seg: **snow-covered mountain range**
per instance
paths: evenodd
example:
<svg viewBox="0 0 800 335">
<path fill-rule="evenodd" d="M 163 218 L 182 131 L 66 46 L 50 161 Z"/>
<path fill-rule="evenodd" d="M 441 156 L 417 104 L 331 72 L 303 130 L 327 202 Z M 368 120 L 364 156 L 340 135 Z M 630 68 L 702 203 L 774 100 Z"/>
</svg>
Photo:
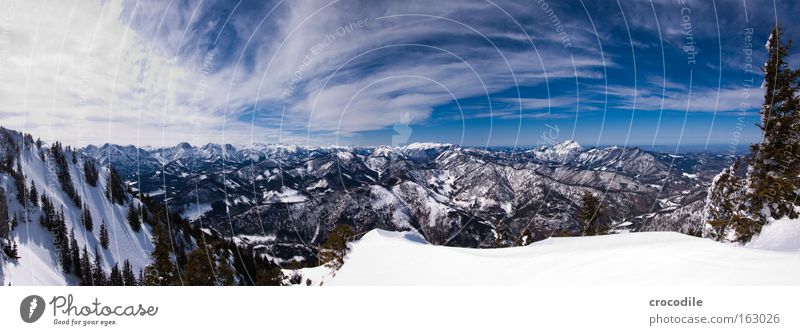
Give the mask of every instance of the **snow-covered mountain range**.
<svg viewBox="0 0 800 335">
<path fill-rule="evenodd" d="M 575 235 L 580 231 L 576 215 L 584 190 L 600 196 L 605 209 L 603 219 L 620 231 L 640 231 L 661 230 L 696 234 L 702 227 L 700 213 L 709 183 L 724 166 L 726 157 L 717 154 L 703 153 L 676 155 L 620 146 L 584 148 L 573 140 L 532 149 L 474 148 L 435 143 L 415 143 L 400 147 L 306 147 L 290 145 L 253 145 L 245 147 L 211 144 L 196 147 L 186 143 L 164 148 L 137 148 L 133 146 L 106 145 L 86 147 L 80 151 L 103 165 L 111 164 L 130 184 L 132 189 L 165 203 L 195 224 L 261 247 L 278 260 L 313 261 L 315 249 L 336 223 L 346 223 L 362 234 L 374 228 L 396 231 L 416 230 L 432 243 L 465 247 L 495 246 L 498 233 L 506 237 L 508 246 L 528 227 L 537 241 L 555 235 Z"/>
</svg>

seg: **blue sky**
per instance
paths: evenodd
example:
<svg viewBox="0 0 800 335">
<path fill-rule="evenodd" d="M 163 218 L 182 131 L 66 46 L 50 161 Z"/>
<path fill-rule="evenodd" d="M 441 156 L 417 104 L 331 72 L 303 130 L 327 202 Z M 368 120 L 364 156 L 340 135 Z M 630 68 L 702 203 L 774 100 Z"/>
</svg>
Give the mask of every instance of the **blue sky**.
<svg viewBox="0 0 800 335">
<path fill-rule="evenodd" d="M 242 145 L 257 142 L 321 145 L 397 145 L 417 141 L 451 142 L 469 146 L 531 146 L 574 138 L 583 145 L 692 146 L 743 144 L 759 140 L 757 110 L 763 97 L 759 67 L 766 57 L 765 43 L 772 26 L 783 23 L 787 39 L 800 36 L 793 13 L 800 12 L 797 1 L 537 1 L 110 1 L 25 2 L 4 28 L 7 69 L 1 86 L 3 124 L 78 145 L 108 142 L 168 146 L 183 140 L 193 143 L 224 142 Z M 797 53 L 789 61 L 794 66 L 800 66 Z"/>
</svg>

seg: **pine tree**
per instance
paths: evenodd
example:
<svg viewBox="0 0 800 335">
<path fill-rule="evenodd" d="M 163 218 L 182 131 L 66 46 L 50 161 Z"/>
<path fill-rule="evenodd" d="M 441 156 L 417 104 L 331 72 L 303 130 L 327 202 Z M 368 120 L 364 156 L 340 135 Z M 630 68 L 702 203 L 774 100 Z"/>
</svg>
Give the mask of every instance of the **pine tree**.
<svg viewBox="0 0 800 335">
<path fill-rule="evenodd" d="M 326 240 L 322 245 L 318 256 L 321 264 L 324 264 L 333 269 L 338 270 L 343 264 L 345 256 L 347 252 L 347 244 L 348 240 L 353 234 L 352 228 L 350 226 L 343 224 L 337 224 L 329 234 Z"/>
<path fill-rule="evenodd" d="M 97 186 L 97 183 L 99 178 L 99 174 L 96 166 L 93 161 L 88 159 L 83 159 L 83 167 L 85 179 L 88 184 L 93 187 Z"/>
<path fill-rule="evenodd" d="M 228 260 L 224 257 L 219 257 L 217 261 L 218 267 L 217 265 L 216 275 L 217 285 L 224 286 L 230 286 L 234 284 L 234 279 L 235 271 L 228 262 Z"/>
<path fill-rule="evenodd" d="M 280 268 L 276 265 L 272 265 L 267 268 L 260 270 L 256 273 L 255 285 L 260 286 L 281 286 L 285 277 L 282 272 Z"/>
<path fill-rule="evenodd" d="M 112 286 L 123 286 L 124 284 L 123 278 L 118 265 L 116 262 L 110 273 L 109 280 L 109 285 Z"/>
<path fill-rule="evenodd" d="M 19 255 L 18 254 L 18 247 L 16 241 L 11 240 L 11 245 L 9 253 L 7 255 L 11 258 L 16 260 L 20 259 Z"/>
<path fill-rule="evenodd" d="M 93 230 L 93 222 L 92 218 L 91 213 L 89 210 L 88 206 L 84 206 L 83 210 L 82 211 L 82 221 L 87 231 L 92 232 Z"/>
<path fill-rule="evenodd" d="M 16 229 L 19 223 L 18 218 L 16 213 L 14 213 L 11 223 L 11 228 L 12 230 Z"/>
<path fill-rule="evenodd" d="M 506 246 L 506 229 L 505 224 L 502 220 L 498 220 L 495 230 L 495 247 L 502 247 Z"/>
<path fill-rule="evenodd" d="M 737 159 L 730 167 L 725 169 L 717 176 L 709 189 L 709 193 L 707 202 L 705 206 L 704 220 L 708 225 L 703 235 L 719 240 L 725 239 L 736 227 L 750 225 L 752 221 L 742 204 L 746 202 L 745 196 L 746 186 L 746 179 L 739 177 L 740 164 L 740 160 Z"/>
<path fill-rule="evenodd" d="M 74 228 L 70 235 L 70 245 L 71 261 L 74 274 L 80 279 L 83 275 L 83 269 L 81 268 L 81 264 L 80 249 L 77 241 L 74 235 Z"/>
<path fill-rule="evenodd" d="M 136 286 L 137 284 L 136 276 L 135 276 L 132 265 L 131 264 L 127 258 L 124 262 L 123 270 L 122 274 L 123 284 L 126 286 Z"/>
<path fill-rule="evenodd" d="M 12 177 L 14 178 L 17 191 L 16 197 L 20 205 L 26 206 L 26 186 L 25 177 L 21 165 L 20 160 L 17 160 L 17 164 L 16 171 L 12 173 Z"/>
<path fill-rule="evenodd" d="M 531 229 L 527 226 L 523 231 L 519 238 L 517 240 L 515 244 L 518 246 L 525 246 L 531 244 L 533 241 L 533 235 Z"/>
<path fill-rule="evenodd" d="M 29 201 L 32 206 L 37 207 L 38 207 L 39 203 L 38 205 L 39 197 L 38 192 L 33 181 L 31 181 L 31 186 L 29 192 Z"/>
<path fill-rule="evenodd" d="M 93 269 L 86 246 L 84 244 L 82 251 L 80 259 L 80 266 L 82 271 L 80 278 L 80 286 L 89 286 L 93 285 Z"/>
<path fill-rule="evenodd" d="M 100 254 L 95 246 L 95 253 L 94 264 L 92 270 L 93 285 L 98 286 L 103 286 L 107 285 L 107 279 L 104 271 L 102 266 Z"/>
<path fill-rule="evenodd" d="M 70 246 L 70 241 L 65 221 L 63 219 L 59 219 L 56 225 L 56 229 L 54 231 L 54 241 L 55 247 L 59 252 L 59 257 L 62 269 L 65 273 L 71 272 L 74 265 L 72 261 Z"/>
<path fill-rule="evenodd" d="M 129 224 L 133 230 L 133 231 L 138 232 L 141 230 L 141 223 L 140 218 L 137 212 L 137 210 L 132 201 L 129 205 L 127 215 L 127 219 Z"/>
<path fill-rule="evenodd" d="M 152 237 L 154 248 L 151 254 L 152 263 L 146 267 L 144 272 L 143 285 L 171 285 L 175 283 L 177 277 L 175 271 L 175 266 L 172 262 L 170 255 L 170 241 L 166 232 L 160 224 L 155 224 Z"/>
<path fill-rule="evenodd" d="M 800 187 L 800 70 L 792 70 L 787 63 L 791 42 L 781 44 L 782 30 L 779 26 L 771 32 L 768 44 L 769 58 L 764 68 L 764 81 L 765 95 L 764 102 L 760 111 L 761 119 L 759 126 L 763 132 L 763 142 L 751 146 L 750 170 L 748 176 L 749 186 L 749 207 L 750 217 L 736 226 L 737 240 L 742 242 L 749 241 L 754 234 L 758 233 L 768 218 L 778 219 L 783 217 L 796 218 L 800 215 L 797 208 L 800 204 L 800 198 L 797 194 Z"/>
<path fill-rule="evenodd" d="M 99 237 L 100 239 L 100 243 L 103 249 L 108 249 L 109 245 L 109 239 L 107 227 L 105 223 L 106 222 L 103 222 L 100 227 Z"/>
<path fill-rule="evenodd" d="M 5 193 L 5 189 L 2 187 L 0 187 L 0 237 L 7 238 L 9 235 L 11 223 L 9 220 L 9 215 L 8 206 Z"/>
<path fill-rule="evenodd" d="M 18 254 L 18 248 L 16 242 L 17 241 L 11 240 L 9 244 L 4 246 L 3 245 L 2 251 L 10 258 L 14 260 L 18 260 L 20 258 Z"/>
<path fill-rule="evenodd" d="M 117 172 L 114 168 L 109 168 L 109 172 L 108 177 L 106 181 L 106 195 L 113 203 L 123 205 L 126 197 L 124 183 L 121 176 Z"/>
<path fill-rule="evenodd" d="M 186 265 L 182 274 L 184 279 L 184 284 L 194 286 L 211 286 L 216 284 L 216 280 L 214 270 L 213 258 L 210 254 L 210 252 L 206 246 L 202 245 L 188 253 Z"/>
<path fill-rule="evenodd" d="M 589 236 L 602 234 L 604 230 L 599 223 L 599 219 L 601 208 L 599 199 L 590 192 L 585 190 L 582 200 L 582 206 L 579 210 L 578 214 L 578 218 L 582 226 L 583 236 Z"/>
</svg>

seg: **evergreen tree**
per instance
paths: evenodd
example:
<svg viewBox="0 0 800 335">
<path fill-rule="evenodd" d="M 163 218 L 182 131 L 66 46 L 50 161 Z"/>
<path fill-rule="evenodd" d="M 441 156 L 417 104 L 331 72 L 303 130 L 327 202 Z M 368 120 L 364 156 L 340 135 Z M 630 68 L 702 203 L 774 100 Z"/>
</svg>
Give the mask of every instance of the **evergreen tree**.
<svg viewBox="0 0 800 335">
<path fill-rule="evenodd" d="M 792 70 L 787 63 L 791 42 L 781 43 L 782 29 L 777 26 L 771 33 L 767 46 L 769 57 L 764 68 L 764 78 L 765 98 L 760 112 L 762 121 L 759 125 L 763 132 L 763 142 L 751 146 L 750 167 L 748 179 L 749 183 L 749 209 L 750 217 L 735 226 L 738 241 L 749 241 L 752 236 L 757 233 L 770 217 L 776 219 L 784 217 L 795 218 L 799 216 L 800 199 L 797 194 L 800 187 L 800 70 Z"/>
<path fill-rule="evenodd" d="M 8 203 L 7 202 L 4 188 L 0 186 L 0 237 L 7 238 L 9 235 L 11 223 L 9 219 Z"/>
<path fill-rule="evenodd" d="M 218 262 L 216 273 L 217 280 L 216 284 L 222 286 L 230 286 L 234 284 L 234 279 L 235 271 L 228 262 L 229 261 L 223 257 L 218 259 L 217 264 Z"/>
<path fill-rule="evenodd" d="M 112 286 L 123 286 L 124 284 L 123 278 L 118 265 L 119 264 L 115 264 L 110 273 L 109 280 L 109 285 Z"/>
<path fill-rule="evenodd" d="M 63 219 L 60 215 L 53 232 L 54 234 L 54 243 L 55 247 L 59 252 L 59 257 L 62 269 L 66 274 L 72 271 L 73 266 L 70 247 L 70 241 L 65 221 Z"/>
<path fill-rule="evenodd" d="M 709 189 L 708 201 L 705 206 L 704 219 L 707 224 L 707 228 L 705 232 L 705 236 L 720 240 L 726 238 L 733 231 L 735 231 L 735 227 L 750 224 L 749 215 L 742 204 L 745 203 L 746 179 L 739 177 L 740 163 L 738 159 L 730 167 L 725 169 L 717 176 Z"/>
<path fill-rule="evenodd" d="M 109 174 L 106 183 L 106 195 L 112 202 L 120 205 L 124 204 L 125 198 L 125 187 L 122 178 L 115 169 L 109 167 Z"/>
<path fill-rule="evenodd" d="M 83 159 L 83 167 L 85 179 L 88 184 L 93 187 L 96 187 L 99 178 L 99 174 L 97 168 L 97 167 L 93 161 L 89 159 Z"/>
<path fill-rule="evenodd" d="M 590 192 L 585 190 L 582 200 L 582 206 L 579 210 L 578 215 L 578 219 L 582 225 L 583 235 L 588 236 L 603 234 L 607 232 L 607 227 L 605 227 L 598 221 L 601 213 L 601 207 L 599 199 Z"/>
<path fill-rule="evenodd" d="M 213 258 L 206 246 L 202 245 L 188 253 L 186 265 L 182 274 L 184 279 L 184 284 L 194 286 L 211 286 L 216 284 L 216 280 L 214 270 Z"/>
<path fill-rule="evenodd" d="M 533 235 L 531 229 L 527 226 L 523 231 L 519 238 L 517 240 L 515 244 L 518 246 L 525 246 L 531 244 L 533 241 Z"/>
<path fill-rule="evenodd" d="M 123 271 L 122 273 L 123 283 L 126 286 L 136 286 L 137 284 L 136 276 L 135 275 L 131 264 L 127 258 L 124 262 Z"/>
<path fill-rule="evenodd" d="M 84 244 L 80 259 L 80 266 L 82 271 L 80 278 L 80 286 L 89 286 L 93 285 L 93 267 L 86 247 Z"/>
<path fill-rule="evenodd" d="M 93 230 L 93 222 L 92 218 L 91 213 L 89 210 L 88 206 L 84 206 L 83 210 L 82 211 L 82 221 L 87 231 L 92 232 Z"/>
<path fill-rule="evenodd" d="M 81 266 L 81 262 L 80 251 L 77 241 L 74 234 L 74 227 L 70 234 L 70 244 L 71 264 L 73 269 L 73 273 L 80 278 L 83 276 L 83 270 Z"/>
<path fill-rule="evenodd" d="M 271 265 L 265 269 L 259 270 L 256 275 L 255 285 L 260 286 L 279 286 L 283 285 L 283 281 L 285 278 L 280 268 L 276 265 Z"/>
<path fill-rule="evenodd" d="M 160 224 L 155 224 L 153 232 L 153 242 L 154 248 L 151 254 L 152 263 L 146 267 L 144 272 L 143 285 L 171 285 L 175 283 L 177 277 L 175 271 L 175 267 L 170 257 L 170 241 L 166 232 Z"/>
<path fill-rule="evenodd" d="M 100 254 L 95 246 L 95 255 L 94 262 L 92 270 L 93 285 L 98 286 L 103 286 L 107 285 L 107 279 L 104 271 L 102 266 Z"/>
<path fill-rule="evenodd" d="M 337 224 L 334 228 L 328 235 L 326 240 L 322 245 L 318 256 L 321 264 L 324 264 L 337 271 L 343 264 L 345 256 L 347 252 L 347 244 L 348 240 L 353 234 L 352 228 L 350 226 L 343 224 Z"/>
<path fill-rule="evenodd" d="M 16 243 L 14 240 L 10 240 L 9 244 L 5 245 L 2 245 L 2 252 L 4 253 L 10 258 L 15 259 L 13 260 L 19 259 Z"/>
<path fill-rule="evenodd" d="M 16 229 L 19 223 L 18 218 L 16 213 L 14 213 L 13 216 L 11 223 L 11 228 L 12 230 Z"/>
<path fill-rule="evenodd" d="M 38 203 L 39 199 L 38 192 L 33 181 L 31 181 L 31 186 L 29 192 L 29 201 L 32 206 L 37 207 L 38 207 Z"/>
<path fill-rule="evenodd" d="M 4 249 L 4 251 L 8 257 L 17 260 L 20 258 L 18 254 L 18 247 L 16 241 L 12 240 L 11 241 L 10 245 L 6 246 Z"/>
<path fill-rule="evenodd" d="M 109 239 L 107 227 L 105 223 L 106 222 L 103 222 L 100 227 L 99 237 L 100 239 L 100 243 L 103 249 L 108 249 L 109 245 Z"/>
<path fill-rule="evenodd" d="M 133 230 L 133 231 L 138 232 L 141 230 L 141 222 L 136 208 L 133 203 L 132 201 L 129 205 L 127 215 L 127 219 L 129 224 Z"/>
<path fill-rule="evenodd" d="M 502 247 L 506 246 L 506 238 L 507 240 L 506 234 L 507 236 L 505 224 L 502 220 L 498 220 L 495 230 L 495 247 Z"/>
<path fill-rule="evenodd" d="M 26 186 L 25 177 L 21 165 L 20 160 L 17 160 L 17 164 L 16 171 L 11 174 L 15 182 L 16 187 L 17 191 L 16 197 L 20 205 L 26 206 Z"/>
</svg>

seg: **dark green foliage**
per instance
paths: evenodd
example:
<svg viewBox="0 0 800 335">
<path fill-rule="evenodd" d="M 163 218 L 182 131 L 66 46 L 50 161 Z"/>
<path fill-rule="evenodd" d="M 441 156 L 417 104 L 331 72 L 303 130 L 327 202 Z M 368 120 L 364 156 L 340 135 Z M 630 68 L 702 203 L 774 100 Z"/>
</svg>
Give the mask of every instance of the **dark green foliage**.
<svg viewBox="0 0 800 335">
<path fill-rule="evenodd" d="M 80 278 L 83 272 L 81 267 L 81 263 L 80 250 L 76 239 L 74 233 L 74 228 L 70 234 L 70 254 L 71 262 L 74 274 Z"/>
<path fill-rule="evenodd" d="M 128 223 L 135 232 L 139 232 L 141 229 L 141 222 L 140 217 L 137 209 L 134 205 L 132 201 L 129 205 L 127 213 L 127 219 Z"/>
<path fill-rule="evenodd" d="M 9 244 L 3 247 L 3 252 L 10 258 L 17 260 L 20 258 L 18 254 L 18 247 L 15 241 L 11 239 L 10 244 Z"/>
<path fill-rule="evenodd" d="M 81 207 L 82 203 L 81 199 L 73 184 L 69 171 L 69 166 L 63 149 L 59 142 L 55 142 L 50 149 L 51 156 L 55 162 L 56 170 L 58 179 L 62 187 L 62 189 L 67 195 L 74 202 L 77 207 Z"/>
<path fill-rule="evenodd" d="M 83 166 L 84 176 L 87 183 L 88 184 L 93 187 L 96 187 L 98 182 L 99 176 L 98 170 L 96 165 L 93 160 L 87 159 L 83 159 Z"/>
<path fill-rule="evenodd" d="M 153 286 L 151 285 L 162 286 L 178 284 L 178 278 L 176 270 L 176 266 L 172 261 L 170 257 L 170 247 L 171 243 L 167 231 L 160 225 L 155 225 L 152 236 L 154 248 L 151 254 L 152 262 L 144 271 L 143 285 Z"/>
<path fill-rule="evenodd" d="M 759 127 L 764 131 L 763 142 L 751 146 L 750 170 L 749 179 L 751 189 L 749 206 L 750 218 L 736 227 L 737 239 L 741 241 L 749 241 L 753 234 L 758 233 L 768 217 L 777 219 L 782 217 L 797 218 L 800 214 L 794 207 L 800 206 L 800 198 L 796 193 L 800 187 L 800 93 L 800 70 L 792 70 L 787 63 L 792 42 L 781 44 L 782 32 L 781 27 L 776 27 L 770 36 L 769 51 L 769 58 L 764 68 L 764 78 L 765 98 L 760 112 L 761 120 Z"/>
<path fill-rule="evenodd" d="M 31 181 L 31 184 L 29 192 L 29 201 L 32 206 L 37 207 L 38 207 L 38 205 L 39 197 L 38 192 L 33 181 Z"/>
<path fill-rule="evenodd" d="M 92 267 L 92 284 L 95 286 L 106 286 L 108 280 L 102 267 L 101 258 L 99 252 L 95 246 L 95 254 L 94 263 Z"/>
<path fill-rule="evenodd" d="M 107 227 L 105 223 L 106 222 L 103 222 L 100 227 L 99 238 L 101 246 L 104 249 L 108 249 L 109 245 L 109 237 Z"/>
<path fill-rule="evenodd" d="M 88 232 L 92 232 L 93 230 L 93 221 L 91 213 L 88 207 L 86 206 L 85 205 L 82 211 L 82 221 L 85 227 Z"/>
<path fill-rule="evenodd" d="M 118 265 L 119 264 L 115 264 L 110 273 L 109 280 L 109 285 L 112 286 L 123 286 L 124 284 L 123 278 Z"/>
<path fill-rule="evenodd" d="M 525 228 L 524 230 L 515 243 L 516 246 L 525 246 L 530 244 L 534 241 L 532 232 L 530 228 Z"/>
<path fill-rule="evenodd" d="M 337 224 L 334 228 L 328 235 L 327 239 L 320 248 L 319 255 L 320 263 L 337 270 L 343 265 L 344 259 L 347 252 L 347 242 L 353 235 L 353 231 L 350 226 L 343 224 Z"/>
<path fill-rule="evenodd" d="M 62 214 L 56 216 L 56 221 L 53 227 L 54 243 L 54 247 L 59 253 L 59 258 L 62 269 L 65 273 L 70 273 L 73 267 L 70 246 L 70 236 L 67 232 L 66 224 Z M 74 231 L 70 233 L 74 236 Z"/>
<path fill-rule="evenodd" d="M 746 201 L 744 192 L 747 186 L 744 178 L 739 177 L 740 161 L 736 160 L 730 168 L 727 168 L 720 173 L 710 190 L 709 199 L 707 206 L 707 223 L 711 226 L 711 230 L 707 235 L 718 240 L 723 240 L 731 229 L 743 231 L 752 227 L 757 223 L 750 218 L 743 205 Z"/>
<path fill-rule="evenodd" d="M 5 190 L 1 185 L 0 188 L 0 237 L 7 238 L 9 235 L 11 223 L 9 220 L 9 214 L 8 205 L 6 197 Z"/>
<path fill-rule="evenodd" d="M 16 229 L 19 223 L 18 218 L 16 213 L 15 212 L 11 221 L 11 228 L 12 230 Z"/>
<path fill-rule="evenodd" d="M 26 187 L 25 177 L 20 163 L 18 159 L 16 171 L 11 171 L 10 173 L 12 177 L 15 181 L 16 190 L 17 192 L 16 197 L 18 202 L 24 206 L 27 206 Z"/>
<path fill-rule="evenodd" d="M 507 246 L 506 243 L 507 239 L 507 235 L 505 223 L 501 220 L 499 220 L 496 225 L 495 232 L 496 232 L 495 237 L 495 247 L 502 247 Z"/>
<path fill-rule="evenodd" d="M 586 191 L 582 197 L 582 205 L 578 213 L 578 219 L 582 226 L 583 236 L 589 236 L 607 234 L 608 232 L 608 227 L 600 222 L 599 218 L 600 218 L 602 209 L 601 207 L 600 200 L 590 192 Z"/>
<path fill-rule="evenodd" d="M 257 272 L 255 281 L 255 285 L 260 286 L 279 286 L 283 285 L 284 276 L 280 268 L 276 264 L 268 267 Z"/>
<path fill-rule="evenodd" d="M 93 285 L 93 270 L 92 263 L 89 256 L 86 246 L 84 244 L 82 251 L 80 259 L 80 266 L 81 270 L 80 275 L 80 286 L 89 286 Z"/>
<path fill-rule="evenodd" d="M 122 178 L 115 169 L 109 167 L 109 172 L 108 179 L 106 183 L 106 191 L 105 191 L 107 198 L 111 200 L 112 202 L 120 205 L 124 204 L 126 198 L 125 193 L 125 185 Z"/>
<path fill-rule="evenodd" d="M 51 229 L 53 222 L 55 218 L 55 209 L 50 199 L 44 194 L 42 194 L 41 197 L 42 213 L 42 217 L 39 223 L 48 229 Z"/>
<path fill-rule="evenodd" d="M 214 261 L 213 252 L 209 251 L 207 247 L 203 246 L 199 246 L 188 254 L 188 258 L 183 272 L 184 284 L 194 286 L 211 286 L 216 284 L 216 279 L 214 271 L 215 266 Z"/>
<path fill-rule="evenodd" d="M 128 259 L 126 259 L 123 266 L 122 277 L 123 285 L 128 286 L 134 286 L 138 285 L 137 280 L 132 267 Z"/>
</svg>

